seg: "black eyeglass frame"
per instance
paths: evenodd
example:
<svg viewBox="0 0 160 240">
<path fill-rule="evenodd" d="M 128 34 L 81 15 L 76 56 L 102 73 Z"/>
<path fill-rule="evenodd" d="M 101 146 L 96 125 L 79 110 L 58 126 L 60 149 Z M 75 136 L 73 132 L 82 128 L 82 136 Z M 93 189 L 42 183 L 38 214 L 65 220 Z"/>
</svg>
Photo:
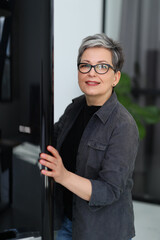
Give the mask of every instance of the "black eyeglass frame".
<svg viewBox="0 0 160 240">
<path fill-rule="evenodd" d="M 116 72 L 116 68 L 115 70 L 110 64 L 102 63 L 101 63 L 94 65 L 92 65 L 88 63 L 78 63 L 77 67 L 78 65 L 78 69 L 82 74 L 86 74 L 90 72 L 93 67 L 94 69 L 94 71 L 98 74 L 106 74 L 109 70 L 110 67 L 114 72 Z M 98 65 L 106 65 L 108 68 L 106 72 L 104 73 L 100 73 L 96 71 L 96 66 Z M 89 71 L 85 72 L 85 73 L 80 71 L 79 67 L 81 64 L 85 64 L 90 66 L 90 67 Z"/>
</svg>

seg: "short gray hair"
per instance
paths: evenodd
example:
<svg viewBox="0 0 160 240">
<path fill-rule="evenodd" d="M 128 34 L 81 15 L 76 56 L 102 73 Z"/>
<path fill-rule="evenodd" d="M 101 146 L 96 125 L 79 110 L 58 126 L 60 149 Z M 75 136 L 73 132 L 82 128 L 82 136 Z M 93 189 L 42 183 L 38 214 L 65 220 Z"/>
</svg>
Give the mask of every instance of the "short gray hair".
<svg viewBox="0 0 160 240">
<path fill-rule="evenodd" d="M 77 63 L 78 65 L 81 61 L 81 58 L 83 54 L 84 51 L 89 48 L 99 47 L 101 48 L 105 48 L 111 51 L 112 55 L 112 63 L 114 68 L 116 72 L 119 71 L 121 71 L 123 65 L 124 59 L 123 52 L 121 47 L 119 43 L 108 37 L 104 34 L 96 34 L 92 36 L 89 36 L 83 39 L 81 45 L 80 45 L 78 54 Z"/>
</svg>

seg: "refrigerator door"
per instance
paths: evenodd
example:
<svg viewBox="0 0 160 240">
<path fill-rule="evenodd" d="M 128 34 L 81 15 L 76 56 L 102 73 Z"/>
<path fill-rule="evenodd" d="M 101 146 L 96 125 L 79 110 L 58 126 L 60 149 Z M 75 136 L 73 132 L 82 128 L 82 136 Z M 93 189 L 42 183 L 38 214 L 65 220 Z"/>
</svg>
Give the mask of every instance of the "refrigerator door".
<svg viewBox="0 0 160 240">
<path fill-rule="evenodd" d="M 9 33 L 10 45 L 10 53 L 11 75 L 10 77 L 12 97 L 4 101 L 0 100 L 0 162 L 0 239 L 13 239 L 13 235 L 17 239 L 35 239 L 45 239 L 49 240 L 53 239 L 53 223 L 52 219 L 53 213 L 52 207 L 53 181 L 41 175 L 39 162 L 39 154 L 46 151 L 46 146 L 51 143 L 51 136 L 53 121 L 53 65 L 52 61 L 53 45 L 53 23 L 52 19 L 53 15 L 53 0 L 26 0 L 22 1 L 18 0 L 9 0 L 10 5 L 11 29 Z M 7 80 L 8 74 L 4 70 L 3 75 Z M 5 234 L 10 234 L 12 231 L 12 234 L 6 238 L 1 237 Z M 14 235 L 12 230 L 13 229 L 15 229 Z"/>
</svg>

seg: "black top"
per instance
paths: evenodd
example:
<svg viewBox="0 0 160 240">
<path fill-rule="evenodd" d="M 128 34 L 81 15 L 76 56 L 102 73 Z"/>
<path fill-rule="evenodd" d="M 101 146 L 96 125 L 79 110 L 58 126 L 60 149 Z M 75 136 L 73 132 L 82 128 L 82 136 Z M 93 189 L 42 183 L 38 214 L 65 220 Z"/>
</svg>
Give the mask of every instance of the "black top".
<svg viewBox="0 0 160 240">
<path fill-rule="evenodd" d="M 85 104 L 75 122 L 73 126 L 66 137 L 62 145 L 61 149 L 60 154 L 62 158 L 65 168 L 70 171 L 74 173 L 75 172 L 76 162 L 76 158 L 79 145 L 81 137 L 86 126 L 92 116 L 100 107 L 101 106 L 87 106 L 87 104 Z M 64 200 L 63 198 L 64 204 L 64 208 L 65 216 L 67 216 L 71 221 L 72 219 L 72 205 L 73 193 L 68 190 L 69 189 L 63 188 L 63 192 Z"/>
</svg>

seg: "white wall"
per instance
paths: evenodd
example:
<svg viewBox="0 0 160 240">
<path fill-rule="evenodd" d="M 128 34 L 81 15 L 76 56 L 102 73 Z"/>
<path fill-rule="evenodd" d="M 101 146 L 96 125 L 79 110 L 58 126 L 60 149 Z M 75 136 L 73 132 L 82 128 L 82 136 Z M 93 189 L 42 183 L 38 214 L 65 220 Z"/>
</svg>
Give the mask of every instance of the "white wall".
<svg viewBox="0 0 160 240">
<path fill-rule="evenodd" d="M 101 32 L 102 24 L 102 0 L 54 0 L 54 64 L 54 108 L 54 121 L 57 121 L 64 111 L 65 107 L 70 103 L 73 98 L 82 94 L 79 89 L 78 85 L 77 74 L 77 64 L 76 64 L 79 45 L 80 45 L 83 38 L 89 35 Z"/>
<path fill-rule="evenodd" d="M 106 25 L 105 32 L 109 37 L 113 38 L 113 39 L 118 41 L 119 39 L 120 28 L 121 20 L 122 8 L 123 0 L 107 0 L 106 9 Z"/>
</svg>

